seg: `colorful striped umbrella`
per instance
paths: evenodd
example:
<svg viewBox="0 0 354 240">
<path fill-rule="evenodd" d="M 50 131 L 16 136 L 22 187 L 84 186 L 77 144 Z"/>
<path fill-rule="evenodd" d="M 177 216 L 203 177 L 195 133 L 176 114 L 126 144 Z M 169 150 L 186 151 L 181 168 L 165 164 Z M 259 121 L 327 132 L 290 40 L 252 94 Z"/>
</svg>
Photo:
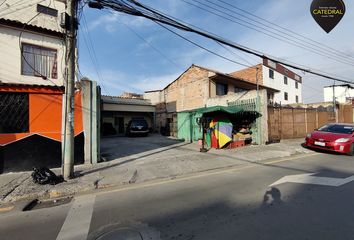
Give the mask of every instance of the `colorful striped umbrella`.
<svg viewBox="0 0 354 240">
<path fill-rule="evenodd" d="M 213 128 L 214 130 L 215 135 L 218 141 L 219 147 L 221 148 L 231 141 L 232 141 L 232 132 L 233 126 L 231 122 L 227 119 L 213 119 L 210 124 L 210 128 Z"/>
</svg>

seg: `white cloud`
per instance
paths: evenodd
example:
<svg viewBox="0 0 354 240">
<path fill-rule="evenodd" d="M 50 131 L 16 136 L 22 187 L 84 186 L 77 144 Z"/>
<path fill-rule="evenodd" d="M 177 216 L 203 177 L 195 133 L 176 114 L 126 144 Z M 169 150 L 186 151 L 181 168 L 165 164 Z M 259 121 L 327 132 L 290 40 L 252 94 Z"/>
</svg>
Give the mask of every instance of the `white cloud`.
<svg viewBox="0 0 354 240">
<path fill-rule="evenodd" d="M 134 74 L 130 73 L 126 73 L 122 71 L 107 69 L 102 70 L 100 74 L 101 78 L 98 78 L 97 74 L 89 68 L 85 67 L 81 67 L 81 70 L 86 73 L 86 77 L 92 80 L 97 81 L 101 87 L 103 95 L 119 95 L 123 92 L 131 92 L 142 93 L 149 90 L 157 90 L 162 89 L 179 76 L 183 72 L 176 71 L 175 73 L 165 74 L 146 75 Z"/>
<path fill-rule="evenodd" d="M 328 34 L 323 31 L 312 18 L 309 10 L 310 2 L 306 0 L 298 0 L 295 5 L 293 0 L 269 0 L 258 4 L 258 9 L 251 10 L 255 14 L 284 27 L 319 42 L 318 46 L 328 45 L 352 56 L 354 55 L 352 22 L 354 22 L 354 11 L 349 11 L 354 8 L 354 3 L 347 1 L 347 13 L 335 29 Z M 353 78 L 353 68 L 300 48 L 293 46 L 270 37 L 244 28 L 224 20 L 217 19 L 211 16 L 203 19 L 205 24 L 202 28 L 214 32 L 243 45 L 268 54 L 306 66 L 311 69 L 315 69 L 348 78 Z M 170 74 L 162 73 L 159 68 L 152 69 L 157 60 L 139 63 L 137 58 L 137 64 L 146 64 L 147 69 L 151 65 L 151 75 L 137 75 L 133 73 L 111 72 L 107 71 L 104 75 L 110 87 L 116 92 L 125 90 L 140 91 L 158 89 L 162 88 L 175 79 L 183 70 Z M 182 45 L 185 47 L 171 47 L 163 53 L 179 65 L 187 68 L 193 63 L 227 73 L 240 69 L 241 67 L 212 55 L 194 46 Z M 113 34 L 120 26 L 118 22 L 122 22 L 139 30 L 152 25 L 152 21 L 137 17 L 132 17 L 117 13 L 109 13 L 101 16 L 91 23 L 89 28 L 93 30 L 103 25 L 108 33 Z M 311 75 L 306 73 L 303 77 L 304 84 L 303 97 L 312 101 L 322 101 L 322 86 L 332 84 L 333 81 Z M 159 9 L 188 22 L 192 19 L 197 19 L 197 15 L 191 13 L 192 9 L 181 4 L 179 0 L 164 1 L 160 0 L 147 5 L 155 4 Z M 169 44 L 169 37 L 157 35 L 155 31 L 146 40 L 159 50 L 162 48 L 157 44 L 164 44 L 162 40 Z M 143 41 L 135 50 L 135 56 L 140 56 L 151 46 Z M 220 47 L 213 45 L 212 49 L 237 61 L 243 62 L 243 60 L 231 55 Z M 261 59 L 237 52 L 252 63 L 261 62 Z M 202 46 L 212 46 L 209 41 L 202 41 Z"/>
<path fill-rule="evenodd" d="M 99 28 L 103 27 L 108 33 L 112 34 L 116 32 L 121 26 L 122 24 L 133 27 L 146 27 L 152 25 L 151 21 L 141 17 L 134 17 L 122 14 L 117 12 L 111 11 L 105 11 L 102 15 L 93 21 L 89 23 L 88 28 L 89 31 L 92 31 L 98 28 Z"/>
</svg>

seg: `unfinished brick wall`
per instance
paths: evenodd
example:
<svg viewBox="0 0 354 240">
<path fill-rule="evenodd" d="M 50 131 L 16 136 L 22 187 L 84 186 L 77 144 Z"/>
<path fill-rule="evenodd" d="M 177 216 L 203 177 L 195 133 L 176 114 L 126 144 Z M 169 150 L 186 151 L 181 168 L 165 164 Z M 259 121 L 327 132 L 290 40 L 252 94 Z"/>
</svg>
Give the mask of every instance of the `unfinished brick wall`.
<svg viewBox="0 0 354 240">
<path fill-rule="evenodd" d="M 249 82 L 256 83 L 257 83 L 256 72 L 257 74 L 257 66 L 258 68 L 258 83 L 261 85 L 263 85 L 263 79 L 262 64 L 259 64 L 253 67 L 249 68 L 248 68 L 238 71 L 229 74 L 229 75 L 240 78 Z"/>
<path fill-rule="evenodd" d="M 209 78 L 208 77 L 209 71 L 200 68 L 196 66 L 192 66 L 192 67 L 179 77 L 179 79 L 170 84 L 165 90 L 166 104 L 167 112 L 177 112 L 199 108 L 204 107 L 205 101 L 208 97 L 209 93 L 209 85 L 208 87 Z"/>
</svg>

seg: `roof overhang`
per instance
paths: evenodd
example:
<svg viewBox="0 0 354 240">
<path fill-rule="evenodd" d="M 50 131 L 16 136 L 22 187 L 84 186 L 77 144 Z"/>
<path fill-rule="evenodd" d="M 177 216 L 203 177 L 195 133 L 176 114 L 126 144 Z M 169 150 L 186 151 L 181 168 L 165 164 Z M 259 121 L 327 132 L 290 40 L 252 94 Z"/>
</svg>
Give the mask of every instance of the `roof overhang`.
<svg viewBox="0 0 354 240">
<path fill-rule="evenodd" d="M 222 112 L 230 114 L 233 114 L 244 111 L 243 110 L 243 108 L 238 106 L 214 106 L 210 107 L 200 108 L 195 110 L 197 113 L 204 114 L 216 112 Z"/>
<path fill-rule="evenodd" d="M 226 82 L 228 82 L 237 83 L 237 87 L 239 87 L 246 90 L 255 90 L 257 89 L 257 85 L 253 83 L 228 75 L 219 73 L 215 73 L 215 75 L 210 77 L 209 78 L 213 80 L 220 80 Z M 279 90 L 273 88 L 267 87 L 263 85 L 259 85 L 259 89 L 265 89 L 268 91 L 275 93 L 280 92 Z"/>
<path fill-rule="evenodd" d="M 49 29 L 33 25 L 27 24 L 21 23 L 23 22 L 8 19 L 0 18 L 0 25 L 4 26 L 5 27 L 15 28 L 20 30 L 23 31 L 28 31 L 32 32 L 39 33 L 50 36 L 64 39 L 65 35 L 65 33 L 56 31 Z"/>
</svg>

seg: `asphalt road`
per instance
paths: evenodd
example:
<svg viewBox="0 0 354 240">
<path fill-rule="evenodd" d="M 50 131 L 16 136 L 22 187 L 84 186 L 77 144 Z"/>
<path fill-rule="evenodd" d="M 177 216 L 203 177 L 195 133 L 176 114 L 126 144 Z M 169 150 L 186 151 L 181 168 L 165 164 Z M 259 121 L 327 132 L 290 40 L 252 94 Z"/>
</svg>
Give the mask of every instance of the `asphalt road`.
<svg viewBox="0 0 354 240">
<path fill-rule="evenodd" d="M 117 240 L 154 239 L 188 240 L 195 239 L 211 240 L 222 239 L 280 239 L 284 240 L 317 239 L 354 239 L 354 180 L 339 186 L 326 186 L 332 182 L 347 178 L 354 175 L 354 157 L 319 153 L 271 161 L 266 164 L 256 164 L 202 173 L 163 181 L 159 181 L 96 192 L 76 197 L 68 204 L 22 212 L 18 208 L 9 212 L 0 214 L 0 239 L 113 239 Z M 311 177 L 290 178 L 295 182 L 287 182 L 269 187 L 273 183 L 285 176 L 314 173 Z M 314 184 L 308 184 L 314 179 Z"/>
</svg>

